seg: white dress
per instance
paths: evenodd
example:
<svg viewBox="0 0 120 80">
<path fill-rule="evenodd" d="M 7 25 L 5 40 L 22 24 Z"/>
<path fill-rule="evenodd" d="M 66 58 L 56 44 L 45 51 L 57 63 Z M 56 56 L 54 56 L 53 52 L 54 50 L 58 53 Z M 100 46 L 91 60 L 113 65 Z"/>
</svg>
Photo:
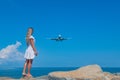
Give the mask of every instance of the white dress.
<svg viewBox="0 0 120 80">
<path fill-rule="evenodd" d="M 28 46 L 25 52 L 24 58 L 27 59 L 34 59 L 35 55 L 32 47 L 30 43 L 31 42 L 28 42 Z M 29 39 L 33 39 L 34 43 L 35 42 L 35 38 L 31 35 L 29 38 Z"/>
</svg>

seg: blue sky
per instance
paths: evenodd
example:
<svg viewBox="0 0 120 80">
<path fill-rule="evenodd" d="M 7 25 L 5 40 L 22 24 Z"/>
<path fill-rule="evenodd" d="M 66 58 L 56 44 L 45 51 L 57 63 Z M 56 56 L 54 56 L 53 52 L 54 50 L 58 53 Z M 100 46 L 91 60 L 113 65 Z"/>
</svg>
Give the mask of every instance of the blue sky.
<svg viewBox="0 0 120 80">
<path fill-rule="evenodd" d="M 76 67 L 92 64 L 97 64 L 104 67 L 120 67 L 120 57 L 119 59 L 120 53 L 120 31 L 119 33 L 120 27 L 120 4 L 119 6 L 120 1 L 116 0 L 82 0 L 28 0 L 1 0 L 0 3 L 0 38 L 1 36 L 0 45 L 0 55 L 3 55 L 3 51 L 13 48 L 14 51 L 9 50 L 8 52 L 10 51 L 9 55 L 5 54 L 9 57 L 3 59 L 2 57 L 0 60 L 1 66 L 5 66 L 7 65 L 12 66 L 16 66 L 20 67 L 23 66 L 24 60 L 19 60 L 12 58 L 10 61 L 11 56 L 17 53 L 24 55 L 25 50 L 26 48 L 25 37 L 27 29 L 27 28 L 32 26 L 34 29 L 34 36 L 36 39 L 36 47 L 39 53 L 39 57 L 38 55 L 34 60 L 33 66 L 36 67 L 70 67 Z M 72 39 L 67 41 L 60 42 L 56 42 L 48 40 L 45 38 L 53 37 L 57 37 L 58 34 L 60 34 L 64 37 L 72 37 Z"/>
</svg>

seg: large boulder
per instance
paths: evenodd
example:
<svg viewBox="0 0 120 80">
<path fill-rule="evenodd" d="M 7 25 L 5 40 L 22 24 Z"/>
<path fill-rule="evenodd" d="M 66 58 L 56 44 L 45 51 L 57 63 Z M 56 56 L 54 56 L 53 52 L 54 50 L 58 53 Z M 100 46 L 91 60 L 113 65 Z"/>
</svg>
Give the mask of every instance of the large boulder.
<svg viewBox="0 0 120 80">
<path fill-rule="evenodd" d="M 100 66 L 98 65 L 89 65 L 87 66 L 78 68 L 78 69 L 70 71 L 60 71 L 52 72 L 48 74 L 50 79 L 51 80 L 110 80 L 115 76 L 113 75 L 112 74 L 103 72 Z"/>
</svg>

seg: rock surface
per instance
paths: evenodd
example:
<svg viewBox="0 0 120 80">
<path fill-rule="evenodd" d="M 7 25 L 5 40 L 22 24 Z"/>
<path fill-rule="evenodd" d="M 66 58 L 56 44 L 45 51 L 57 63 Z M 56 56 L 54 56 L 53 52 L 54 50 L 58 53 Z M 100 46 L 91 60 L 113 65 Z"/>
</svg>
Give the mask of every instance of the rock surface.
<svg viewBox="0 0 120 80">
<path fill-rule="evenodd" d="M 110 73 L 104 72 L 102 70 L 100 66 L 98 65 L 87 65 L 89 66 L 82 67 L 78 69 L 71 71 L 63 71 L 65 72 L 62 71 L 52 72 L 47 75 L 49 75 L 51 80 L 115 80 L 119 79 L 120 80 L 120 77 Z"/>
<path fill-rule="evenodd" d="M 0 80 L 120 80 L 120 73 L 110 74 L 112 73 L 107 72 L 103 72 L 100 66 L 98 65 L 87 65 L 89 66 L 82 67 L 75 70 L 69 71 L 60 71 L 52 72 L 47 75 L 34 78 L 27 78 L 15 79 L 2 77 L 1 76 Z"/>
<path fill-rule="evenodd" d="M 12 78 L 4 77 L 0 77 L 0 80 L 14 80 Z"/>
<path fill-rule="evenodd" d="M 46 75 L 44 76 L 42 76 L 34 78 L 26 78 L 28 77 L 24 78 L 19 79 L 21 80 L 49 80 L 48 76 Z"/>
</svg>

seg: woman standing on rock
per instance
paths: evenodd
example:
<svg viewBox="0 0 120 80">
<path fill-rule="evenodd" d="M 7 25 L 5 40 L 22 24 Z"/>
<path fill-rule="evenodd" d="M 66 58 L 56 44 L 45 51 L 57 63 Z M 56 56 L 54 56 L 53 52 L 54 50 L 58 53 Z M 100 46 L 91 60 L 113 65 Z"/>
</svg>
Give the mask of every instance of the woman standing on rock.
<svg viewBox="0 0 120 80">
<path fill-rule="evenodd" d="M 23 77 L 27 76 L 28 77 L 32 77 L 31 72 L 30 74 L 30 70 L 32 66 L 32 62 L 35 56 L 37 56 L 37 52 L 34 44 L 35 42 L 35 38 L 32 36 L 33 32 L 33 28 L 31 27 L 29 28 L 28 29 L 26 37 L 26 40 L 27 48 L 25 52 L 24 58 L 26 59 L 24 66 L 22 76 L 23 74 Z M 28 73 L 26 75 L 26 67 L 28 69 Z"/>
</svg>

